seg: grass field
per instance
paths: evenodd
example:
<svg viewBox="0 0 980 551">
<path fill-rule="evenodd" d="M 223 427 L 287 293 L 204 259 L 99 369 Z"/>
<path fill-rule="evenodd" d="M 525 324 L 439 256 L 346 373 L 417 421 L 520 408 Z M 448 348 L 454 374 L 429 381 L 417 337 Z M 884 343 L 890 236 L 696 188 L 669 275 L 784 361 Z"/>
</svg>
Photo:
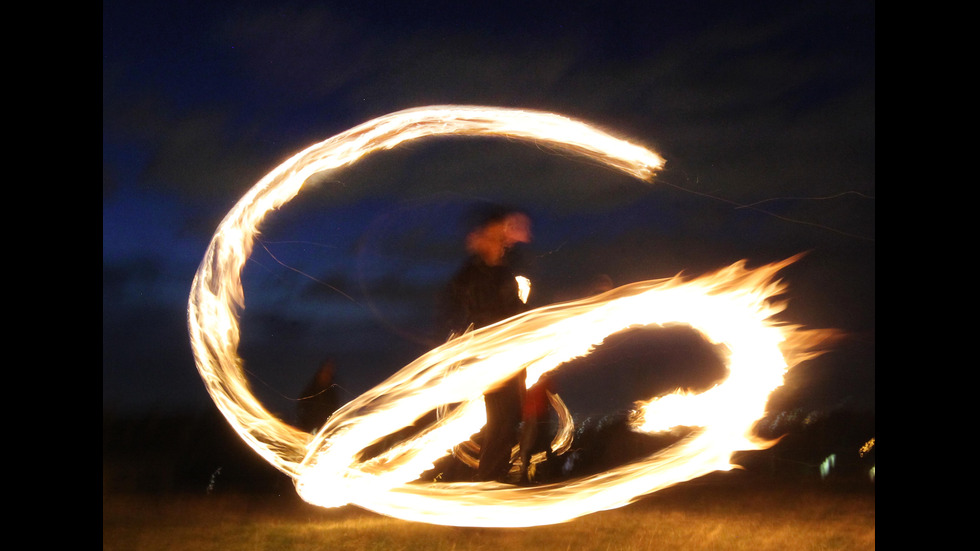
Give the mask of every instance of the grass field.
<svg viewBox="0 0 980 551">
<path fill-rule="evenodd" d="M 338 509 L 324 509 L 303 503 L 288 486 L 280 492 L 253 494 L 180 494 L 161 495 L 103 494 L 103 550 L 112 550 L 442 550 L 646 550 L 650 549 L 777 550 L 875 549 L 875 492 L 873 484 L 829 484 L 746 481 L 743 473 L 719 473 L 653 494 L 627 507 L 586 516 L 564 524 L 522 529 L 486 529 L 433 526 L 388 518 L 350 506 Z"/>
<path fill-rule="evenodd" d="M 616 550 L 862 550 L 875 548 L 875 485 L 867 477 L 867 470 L 874 465 L 874 450 L 858 461 L 857 447 L 875 434 L 873 416 L 840 415 L 789 434 L 770 450 L 740 454 L 732 459 L 745 469 L 716 473 L 655 493 L 627 507 L 590 515 L 559 525 L 514 529 L 453 528 L 406 522 L 352 507 L 325 509 L 306 504 L 298 497 L 290 480 L 251 451 L 216 412 L 208 410 L 200 415 L 177 418 L 152 416 L 130 419 L 103 415 L 103 549 L 108 551 L 255 550 L 485 550 L 489 551 Z M 821 460 L 837 451 L 835 470 L 825 481 L 821 478 Z"/>
</svg>

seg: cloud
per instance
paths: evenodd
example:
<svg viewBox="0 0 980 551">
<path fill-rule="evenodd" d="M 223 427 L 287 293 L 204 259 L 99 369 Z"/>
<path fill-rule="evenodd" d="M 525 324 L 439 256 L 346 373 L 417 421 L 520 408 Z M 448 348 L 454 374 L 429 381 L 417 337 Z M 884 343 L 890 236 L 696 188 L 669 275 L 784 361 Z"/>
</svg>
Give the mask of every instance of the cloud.
<svg viewBox="0 0 980 551">
<path fill-rule="evenodd" d="M 429 19 L 420 14 L 400 23 L 395 15 L 301 3 L 282 6 L 256 6 L 205 15 L 196 31 L 211 37 L 189 42 L 193 53 L 181 68 L 147 83 L 126 82 L 126 98 L 112 92 L 121 82 L 104 80 L 104 95 L 108 98 L 103 131 L 122 129 L 142 143 L 150 159 L 140 182 L 200 198 L 236 197 L 276 164 L 299 149 L 375 116 L 406 107 L 439 103 L 491 104 L 555 110 L 611 129 L 661 150 L 673 168 L 742 200 L 761 200 L 780 189 L 826 189 L 839 179 L 828 173 L 827 154 L 842 154 L 853 141 L 868 142 L 866 119 L 857 125 L 845 105 L 865 106 L 856 96 L 873 98 L 873 75 L 856 73 L 874 60 L 873 51 L 844 56 L 829 40 L 874 31 L 852 9 L 837 17 L 805 9 L 763 18 L 756 12 L 727 9 L 682 32 L 670 30 L 673 13 L 639 12 L 630 4 L 615 10 L 627 20 L 601 19 L 586 11 L 570 10 L 545 20 L 532 14 L 511 29 L 506 11 L 473 14 L 469 20 L 452 11 Z M 462 192 L 513 185 L 547 192 L 559 180 L 565 191 L 552 199 L 593 198 L 573 173 L 519 148 L 465 146 L 440 156 L 435 145 L 410 144 L 403 155 L 395 151 L 376 168 L 356 169 L 370 178 L 370 193 L 416 195 L 437 190 Z M 485 182 L 500 166 L 492 157 L 502 157 L 513 167 L 505 177 Z M 779 161 L 794 163 L 789 171 L 805 178 L 771 177 Z M 152 86 L 161 78 L 180 79 L 163 87 Z M 201 93 L 193 93 L 195 78 L 205 82 Z M 819 146 L 835 142 L 843 144 L 823 153 Z M 845 33 L 834 26 L 851 23 L 856 29 Z"/>
<path fill-rule="evenodd" d="M 140 313 L 159 306 L 180 324 L 190 278 L 218 221 L 250 186 L 295 152 L 368 120 L 404 108 L 447 102 L 537 108 L 577 118 L 657 150 L 668 160 L 666 170 L 650 185 L 528 143 L 476 138 L 419 140 L 314 179 L 297 199 L 267 218 L 261 237 L 282 265 L 256 250 L 247 272 L 269 272 L 268 296 L 249 286 L 257 330 L 294 331 L 318 347 L 307 321 L 322 313 L 332 331 L 350 320 L 337 341 L 358 335 L 369 321 L 406 328 L 409 311 L 398 295 L 414 295 L 418 315 L 428 308 L 422 296 L 459 261 L 458 220 L 467 205 L 480 199 L 516 203 L 531 209 L 540 226 L 535 252 L 551 285 L 569 285 L 602 269 L 618 282 L 715 268 L 744 256 L 760 262 L 814 248 L 793 281 L 828 313 L 841 296 L 874 320 L 874 3 L 730 3 L 654 6 L 636 1 L 542 11 L 505 2 L 478 8 L 437 3 L 439 10 L 410 5 L 383 10 L 371 0 L 353 5 L 300 1 L 275 4 L 103 3 L 104 337 L 143 331 L 152 341 L 153 321 Z M 352 311 L 329 288 L 291 271 L 293 267 L 345 290 L 372 293 Z M 139 353 L 107 353 L 103 370 L 128 369 Z M 825 272 L 862 274 L 850 287 L 870 291 L 870 298 L 820 281 L 848 281 Z M 173 305 L 128 300 L 141 294 Z M 167 332 L 185 342 L 182 325 Z M 819 273 L 811 285 L 800 273 Z M 278 299 L 298 309 L 276 309 Z"/>
</svg>

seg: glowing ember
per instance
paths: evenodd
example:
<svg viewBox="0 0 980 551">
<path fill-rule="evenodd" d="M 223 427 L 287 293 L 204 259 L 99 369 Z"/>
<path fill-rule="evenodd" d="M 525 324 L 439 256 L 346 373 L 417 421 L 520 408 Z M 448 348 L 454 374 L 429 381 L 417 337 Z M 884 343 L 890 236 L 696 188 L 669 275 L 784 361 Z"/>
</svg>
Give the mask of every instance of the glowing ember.
<svg viewBox="0 0 980 551">
<path fill-rule="evenodd" d="M 351 164 L 370 152 L 391 148 L 407 140 L 434 135 L 490 135 L 528 140 L 578 154 L 646 180 L 664 164 L 658 155 L 578 122 L 552 114 L 497 108 L 446 106 L 401 111 L 369 122 L 305 150 L 281 165 L 251 189 L 220 224 L 195 278 L 189 302 L 189 329 L 197 367 L 215 403 L 242 438 L 270 463 L 293 478 L 300 495 L 308 502 L 328 507 L 353 504 L 391 516 L 430 523 L 475 526 L 526 526 L 563 522 L 587 513 L 622 506 L 645 494 L 715 471 L 729 469 L 732 452 L 766 447 L 751 435 L 753 425 L 763 415 L 769 394 L 781 385 L 787 368 L 805 358 L 818 335 L 778 323 L 771 318 L 783 308 L 770 300 L 784 289 L 774 275 L 793 259 L 749 271 L 742 263 L 687 282 L 680 278 L 631 284 L 588 299 L 541 308 L 467 334 L 429 352 L 375 388 L 339 409 L 315 436 L 294 428 L 273 417 L 251 394 L 237 352 L 240 335 L 236 310 L 244 305 L 240 276 L 262 217 L 294 197 L 312 174 Z M 689 438 L 648 458 L 597 475 L 561 484 L 522 488 L 493 483 L 412 483 L 450 450 L 459 449 L 485 422 L 483 391 L 526 368 L 528 385 L 565 362 L 586 354 L 610 334 L 638 325 L 686 323 L 727 348 L 730 376 L 721 384 L 699 395 L 670 395 L 638 405 L 634 430 L 653 432 L 677 426 L 698 427 Z M 379 455 L 362 461 L 360 451 L 436 409 L 442 413 L 437 422 Z M 551 396 L 564 425 L 553 445 L 557 449 L 567 446 L 571 436 L 569 416 L 558 398 Z"/>
</svg>

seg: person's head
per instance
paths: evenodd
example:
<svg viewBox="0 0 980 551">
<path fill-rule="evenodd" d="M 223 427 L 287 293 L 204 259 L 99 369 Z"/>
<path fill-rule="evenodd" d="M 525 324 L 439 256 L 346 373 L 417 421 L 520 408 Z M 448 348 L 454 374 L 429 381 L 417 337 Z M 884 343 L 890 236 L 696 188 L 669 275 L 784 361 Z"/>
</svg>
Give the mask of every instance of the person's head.
<svg viewBox="0 0 980 551">
<path fill-rule="evenodd" d="M 467 235 L 466 244 L 467 251 L 478 256 L 489 265 L 497 265 L 501 264 L 508 249 L 519 243 L 529 243 L 532 239 L 530 218 L 527 214 L 519 210 L 500 207 L 496 207 L 484 212 L 476 221 Z"/>
<path fill-rule="evenodd" d="M 323 384 L 330 383 L 333 378 L 335 370 L 335 362 L 329 358 L 322 362 L 317 372 L 315 377 L 318 383 Z"/>
</svg>

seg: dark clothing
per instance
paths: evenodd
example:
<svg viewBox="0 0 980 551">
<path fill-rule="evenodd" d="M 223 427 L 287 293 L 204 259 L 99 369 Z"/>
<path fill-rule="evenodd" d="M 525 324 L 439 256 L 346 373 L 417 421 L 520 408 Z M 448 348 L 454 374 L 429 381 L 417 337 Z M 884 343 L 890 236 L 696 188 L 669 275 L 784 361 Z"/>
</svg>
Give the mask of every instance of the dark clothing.
<svg viewBox="0 0 980 551">
<path fill-rule="evenodd" d="M 505 477 L 510 469 L 513 446 L 518 445 L 520 437 L 520 425 L 522 418 L 522 401 L 526 376 L 526 372 L 522 371 L 518 375 L 507 381 L 500 389 L 484 394 L 487 416 L 487 423 L 483 429 L 483 436 L 477 477 L 481 480 L 499 480 Z"/>
<path fill-rule="evenodd" d="M 446 317 L 449 331 L 457 336 L 465 332 L 471 326 L 476 329 L 504 320 L 525 310 L 525 306 L 519 297 L 517 283 L 513 274 L 508 266 L 489 266 L 478 257 L 469 258 L 449 285 L 446 309 Z M 498 480 L 504 478 L 510 469 L 512 448 L 519 443 L 519 427 L 521 423 L 526 374 L 523 370 L 518 374 L 502 384 L 499 388 L 485 394 L 487 423 L 482 432 L 481 453 L 477 477 L 482 480 Z"/>
<path fill-rule="evenodd" d="M 517 282 L 514 275 L 507 265 L 489 266 L 478 257 L 471 257 L 456 274 L 449 286 L 446 308 L 446 318 L 450 331 L 456 335 L 463 334 L 471 325 L 475 328 L 480 328 L 508 318 L 525 310 L 525 304 L 519 299 Z"/>
</svg>

